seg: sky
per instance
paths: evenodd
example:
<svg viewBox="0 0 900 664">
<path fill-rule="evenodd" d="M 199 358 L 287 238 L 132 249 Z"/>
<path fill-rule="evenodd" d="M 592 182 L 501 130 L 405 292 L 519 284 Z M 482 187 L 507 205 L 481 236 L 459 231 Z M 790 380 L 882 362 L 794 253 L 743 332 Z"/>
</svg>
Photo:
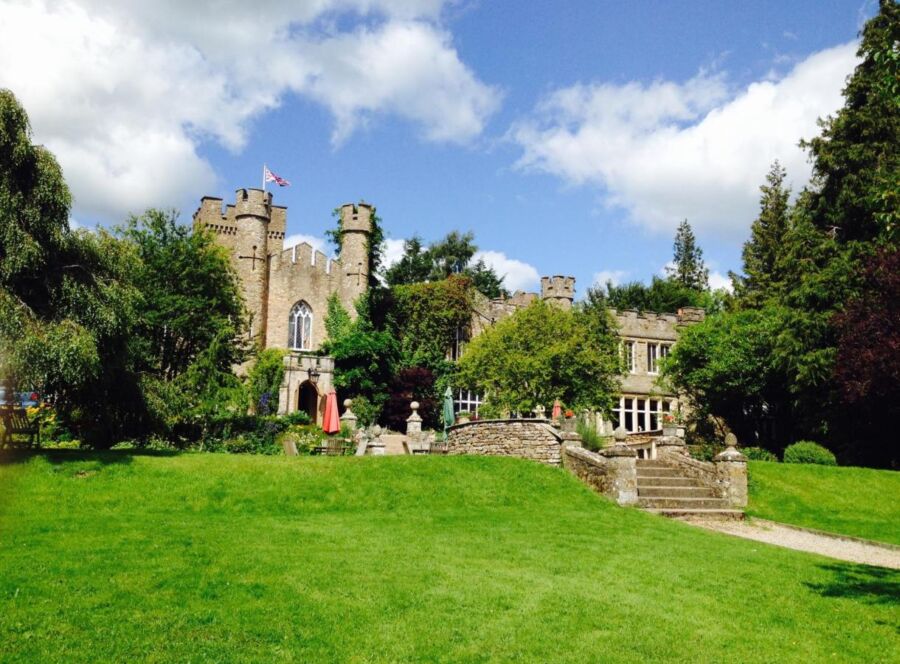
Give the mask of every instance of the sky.
<svg viewBox="0 0 900 664">
<path fill-rule="evenodd" d="M 708 1 L 316 0 L 208 1 L 0 0 L 0 86 L 13 90 L 30 116 L 34 140 L 55 152 L 73 195 L 72 224 L 89 228 L 113 225 L 150 207 L 175 208 L 188 223 L 202 195 L 218 196 L 232 203 L 236 188 L 261 186 L 263 163 L 292 184 L 274 191 L 275 203 L 288 206 L 288 237 L 323 247 L 324 231 L 334 224 L 330 211 L 342 203 L 364 200 L 376 205 L 388 237 L 387 260 L 399 258 L 403 239 L 418 233 L 428 243 L 455 229 L 474 232 L 481 256 L 498 270 L 509 289 L 537 290 L 540 275 L 575 275 L 578 298 L 594 283 L 650 280 L 671 260 L 674 228 L 687 217 L 704 252 L 714 287 L 726 285 L 728 270 L 741 270 L 740 252 L 758 208 L 759 189 L 773 160 L 783 163 L 794 193 L 807 184 L 811 168 L 797 141 L 817 135 L 817 120 L 841 108 L 843 84 L 857 62 L 858 31 L 877 8 L 876 0 Z"/>
</svg>

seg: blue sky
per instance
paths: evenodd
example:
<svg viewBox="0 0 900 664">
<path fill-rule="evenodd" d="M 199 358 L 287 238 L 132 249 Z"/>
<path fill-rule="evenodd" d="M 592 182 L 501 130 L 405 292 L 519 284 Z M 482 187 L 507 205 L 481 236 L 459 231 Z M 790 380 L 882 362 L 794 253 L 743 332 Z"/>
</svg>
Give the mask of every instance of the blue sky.
<svg viewBox="0 0 900 664">
<path fill-rule="evenodd" d="M 333 222 L 329 212 L 340 203 L 364 199 L 377 205 L 396 256 L 401 240 L 416 232 L 431 241 L 454 229 L 475 231 L 477 243 L 513 288 L 535 289 L 538 274 L 574 274 L 580 296 L 595 279 L 647 280 L 670 260 L 673 230 L 682 217 L 691 220 L 718 285 L 728 270 L 740 268 L 740 249 L 756 210 L 757 189 L 774 158 L 783 161 L 795 190 L 805 185 L 810 169 L 796 142 L 815 133 L 815 119 L 840 107 L 840 88 L 854 66 L 857 31 L 876 8 L 875 2 L 490 2 L 427 0 L 271 0 L 252 7 L 236 0 L 208 3 L 64 0 L 57 2 L 7 2 L 0 5 L 0 84 L 16 92 L 31 115 L 35 138 L 57 152 L 76 199 L 72 217 L 81 225 L 110 224 L 149 206 L 176 207 L 187 221 L 203 194 L 231 198 L 236 187 L 259 185 L 263 162 L 294 185 L 275 192 L 276 202 L 289 206 L 289 234 L 316 242 Z"/>
</svg>

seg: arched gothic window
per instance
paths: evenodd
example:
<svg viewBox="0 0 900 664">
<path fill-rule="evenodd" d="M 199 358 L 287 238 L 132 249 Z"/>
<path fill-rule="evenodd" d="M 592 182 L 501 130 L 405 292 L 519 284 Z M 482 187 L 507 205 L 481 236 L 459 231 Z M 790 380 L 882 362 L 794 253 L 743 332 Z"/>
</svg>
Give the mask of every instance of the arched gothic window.
<svg viewBox="0 0 900 664">
<path fill-rule="evenodd" d="M 308 304 L 304 301 L 300 301 L 295 304 L 291 310 L 289 318 L 289 347 L 293 350 L 312 350 L 312 328 L 313 316 L 312 311 Z"/>
</svg>

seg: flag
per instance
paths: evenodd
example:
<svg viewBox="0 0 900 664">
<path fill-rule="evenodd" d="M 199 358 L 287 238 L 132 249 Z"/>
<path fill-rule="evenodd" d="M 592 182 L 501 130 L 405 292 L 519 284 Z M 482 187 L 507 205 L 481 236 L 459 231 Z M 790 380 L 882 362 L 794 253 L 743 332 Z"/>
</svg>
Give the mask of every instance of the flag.
<svg viewBox="0 0 900 664">
<path fill-rule="evenodd" d="M 264 182 L 274 182 L 283 187 L 286 186 L 290 186 L 290 182 L 283 178 L 271 172 L 268 168 L 264 166 Z"/>
</svg>

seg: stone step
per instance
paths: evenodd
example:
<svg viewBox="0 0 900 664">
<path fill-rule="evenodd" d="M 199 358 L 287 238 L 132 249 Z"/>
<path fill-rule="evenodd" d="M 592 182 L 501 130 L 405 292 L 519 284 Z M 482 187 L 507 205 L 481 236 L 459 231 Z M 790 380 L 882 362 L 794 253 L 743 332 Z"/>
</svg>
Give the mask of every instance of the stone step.
<svg viewBox="0 0 900 664">
<path fill-rule="evenodd" d="M 656 459 L 636 459 L 636 466 L 639 468 L 653 468 L 657 467 L 668 468 L 672 468 L 672 465 L 662 460 Z"/>
<path fill-rule="evenodd" d="M 745 519 L 745 515 L 743 511 L 734 509 L 705 509 L 701 508 L 697 509 L 663 508 L 645 508 L 646 512 L 677 519 L 709 519 L 732 520 L 741 520 Z"/>
<path fill-rule="evenodd" d="M 664 477 L 677 478 L 684 477 L 684 475 L 679 469 L 668 467 L 656 467 L 648 468 L 637 466 L 636 473 L 638 478 L 649 477 Z"/>
<path fill-rule="evenodd" d="M 643 508 L 670 509 L 727 509 L 731 506 L 725 499 L 713 497 L 682 497 L 678 498 L 658 497 L 643 497 L 639 496 L 638 501 L 639 506 Z"/>
<path fill-rule="evenodd" d="M 712 488 L 702 486 L 682 486 L 678 487 L 664 486 L 645 486 L 639 483 L 638 486 L 638 496 L 649 498 L 718 498 Z"/>
<path fill-rule="evenodd" d="M 675 487 L 692 487 L 703 486 L 699 479 L 681 476 L 657 476 L 639 475 L 637 478 L 638 486 Z"/>
</svg>

